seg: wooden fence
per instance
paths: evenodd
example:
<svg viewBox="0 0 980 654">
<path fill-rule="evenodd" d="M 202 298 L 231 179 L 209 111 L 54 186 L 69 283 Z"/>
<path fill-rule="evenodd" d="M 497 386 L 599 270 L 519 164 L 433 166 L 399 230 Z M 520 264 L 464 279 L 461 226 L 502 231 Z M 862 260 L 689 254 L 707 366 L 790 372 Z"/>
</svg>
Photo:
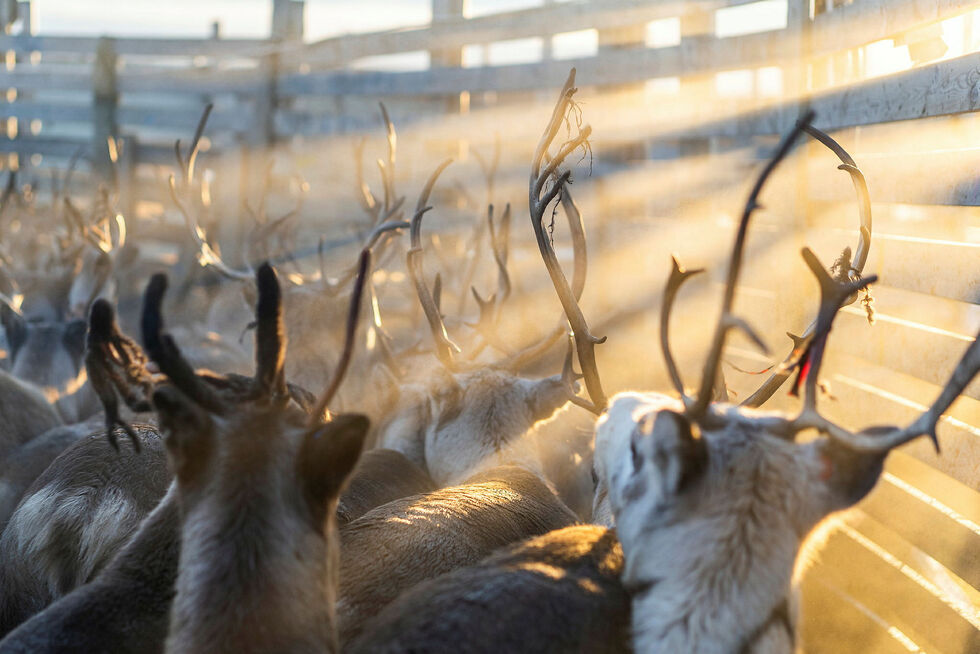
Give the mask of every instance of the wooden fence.
<svg viewBox="0 0 980 654">
<path fill-rule="evenodd" d="M 525 119 L 530 107 L 545 107 L 574 65 L 596 139 L 594 177 L 583 190 L 583 203 L 599 225 L 590 244 L 618 261 L 599 260 L 594 277 L 605 290 L 627 275 L 640 275 L 661 289 L 671 248 L 706 261 L 722 257 L 728 240 L 705 241 L 705 227 L 728 233 L 743 190 L 757 163 L 806 106 L 817 111 L 816 123 L 848 148 L 868 177 L 874 204 L 874 245 L 866 271 L 879 273 L 877 323 L 869 332 L 862 310 L 848 307 L 835 330 L 828 377 L 839 400 L 823 402 L 829 415 L 850 427 L 908 419 L 935 395 L 980 323 L 980 118 L 980 34 L 973 33 L 979 3 L 953 0 L 786 1 L 783 27 L 746 34 L 719 37 L 726 13 L 754 8 L 744 1 L 575 0 L 471 18 L 463 17 L 463 0 L 434 0 L 431 25 L 303 42 L 300 2 L 276 0 L 273 39 L 99 39 L 44 36 L 25 28 L 0 38 L 7 65 L 0 73 L 6 164 L 28 169 L 61 168 L 80 147 L 97 171 L 108 134 L 127 140 L 133 177 L 172 162 L 172 141 L 190 134 L 205 102 L 216 103 L 209 134 L 214 152 L 255 152 L 276 144 L 302 150 L 323 139 L 377 127 L 373 104 L 384 99 L 398 125 L 431 150 L 487 147 L 497 134 L 521 156 L 535 142 L 541 122 Z M 892 455 L 876 491 L 855 511 L 829 528 L 825 549 L 805 575 L 803 638 L 807 652 L 840 651 L 843 642 L 861 651 L 980 652 L 980 384 L 974 383 L 944 421 L 942 457 L 917 442 Z M 774 343 L 790 323 L 805 325 L 807 283 L 797 271 L 786 284 L 772 262 L 789 261 L 805 242 L 828 262 L 857 233 L 851 188 L 830 154 L 809 143 L 780 174 L 784 183 L 755 227 L 739 303 L 746 315 L 777 317 L 762 329 Z M 602 325 L 632 343 L 654 343 L 655 327 L 643 317 L 659 298 L 621 291 L 592 291 L 591 306 L 603 316 Z M 541 39 L 542 59 L 513 65 L 464 65 L 465 56 L 506 39 Z M 620 371 L 619 387 L 667 388 L 658 360 L 643 368 L 622 363 L 651 357 L 645 344 L 599 360 Z M 595 54 L 560 61 L 553 56 L 552 36 L 594 29 Z M 413 71 L 364 70 L 365 61 L 420 51 L 430 52 L 431 67 Z M 757 367 L 763 359 L 736 343 L 729 349 L 733 363 Z M 678 346 L 692 373 L 701 343 Z M 668 35 L 665 42 L 647 43 L 653 21 Z M 501 186 L 518 189 L 523 180 L 504 169 Z M 707 311 L 703 301 L 694 299 L 678 318 Z M 725 78 L 737 82 L 734 94 L 721 91 Z M 708 296 L 717 289 L 709 280 L 701 289 Z M 651 269 L 636 269 L 648 257 Z"/>
</svg>

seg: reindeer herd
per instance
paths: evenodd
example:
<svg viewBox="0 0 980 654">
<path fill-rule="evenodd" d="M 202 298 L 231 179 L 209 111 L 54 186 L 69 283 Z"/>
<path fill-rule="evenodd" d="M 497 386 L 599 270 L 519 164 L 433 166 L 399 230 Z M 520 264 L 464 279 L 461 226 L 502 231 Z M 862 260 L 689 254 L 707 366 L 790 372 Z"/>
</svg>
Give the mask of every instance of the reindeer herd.
<svg viewBox="0 0 980 654">
<path fill-rule="evenodd" d="M 394 189 L 395 135 L 387 116 L 389 159 L 382 162 L 383 200 L 358 179 L 370 222 L 356 262 L 330 273 L 321 255 L 320 270 L 303 280 L 260 261 L 290 249 L 287 226 L 299 211 L 275 219 L 262 215 L 241 270 L 226 264 L 210 238 L 208 195 L 194 169 L 207 113 L 185 159 L 177 142 L 179 173 L 170 180 L 172 200 L 190 230 L 189 273 L 170 282 L 126 237 L 126 224 L 102 190 L 86 216 L 66 194 L 53 199 L 61 223 L 40 236 L 23 225 L 5 228 L 0 285 L 6 357 L 0 383 L 0 654 L 55 652 L 641 652 L 778 653 L 796 649 L 793 572 L 802 544 L 824 517 L 855 504 L 874 487 L 889 450 L 925 434 L 935 440 L 938 419 L 980 370 L 980 348 L 974 340 L 929 411 L 906 427 L 874 426 L 852 433 L 818 414 L 819 373 L 835 314 L 876 278 L 861 276 L 871 241 L 870 201 L 861 171 L 842 148 L 803 117 L 759 174 L 738 224 L 720 315 L 696 392 L 685 386 L 669 347 L 670 310 L 680 286 L 695 273 L 674 262 L 660 309 L 661 347 L 673 388 L 671 393 L 634 391 L 605 396 L 595 352 L 605 339 L 595 337 L 579 304 L 587 275 L 584 222 L 570 192 L 569 155 L 588 144 L 591 129 L 568 120 L 576 90 L 572 70 L 530 162 L 528 208 L 534 238 L 564 314 L 523 349 L 501 333 L 500 315 L 513 288 L 507 267 L 511 211 L 489 208 L 486 224 L 498 288 L 485 298 L 472 288 L 480 314 L 472 324 L 450 315 L 443 280 L 428 281 L 423 260 L 435 247 L 421 229 L 444 163 L 427 179 L 409 221 Z M 748 225 L 767 179 L 804 131 L 836 152 L 858 191 L 861 242 L 828 269 L 806 248 L 802 256 L 821 287 L 817 317 L 770 379 L 741 405 L 731 403 L 720 368 L 727 333 L 736 328 L 763 346 L 748 322 L 732 312 Z M 419 320 L 395 333 L 385 326 L 374 272 L 403 255 Z M 552 241 L 557 204 L 567 220 L 575 253 L 572 280 L 567 279 Z M 792 375 L 803 408 L 793 417 L 758 408 Z M 227 356 L 246 328 L 254 333 L 254 364 Z M 564 345 L 563 369 L 537 379 L 526 374 Z M 579 407 L 591 416 L 587 437 L 545 438 L 544 432 L 574 431 Z M 18 204 L 24 222 L 32 199 L 9 184 L 0 211 Z M 209 308 L 225 324 L 204 326 Z"/>
</svg>

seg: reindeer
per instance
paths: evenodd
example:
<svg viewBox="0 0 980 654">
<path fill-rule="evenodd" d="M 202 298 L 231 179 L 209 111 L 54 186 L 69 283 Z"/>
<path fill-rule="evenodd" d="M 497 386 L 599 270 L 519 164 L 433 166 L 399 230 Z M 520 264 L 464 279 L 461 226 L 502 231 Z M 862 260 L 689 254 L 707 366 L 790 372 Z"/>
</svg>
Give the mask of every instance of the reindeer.
<svg viewBox="0 0 980 654">
<path fill-rule="evenodd" d="M 101 431 L 90 435 L 67 448 L 34 482 L 24 495 L 0 537 L 0 576 L 4 581 L 0 599 L 0 635 L 4 635 L 21 622 L 76 587 L 88 582 L 110 561 L 136 530 L 140 522 L 161 499 L 170 481 L 162 444 L 156 429 L 150 426 L 138 426 L 131 431 L 139 448 L 128 442 L 118 449 L 111 446 Z"/>
<path fill-rule="evenodd" d="M 85 346 L 86 321 L 77 319 L 68 321 L 54 320 L 29 320 L 6 304 L 0 304 L 0 319 L 5 331 L 8 348 L 9 371 L 12 375 L 41 389 L 48 401 L 53 404 L 62 420 L 67 423 L 80 422 L 99 410 L 94 396 L 86 383 L 87 379 L 82 360 Z"/>
<path fill-rule="evenodd" d="M 544 468 L 535 438 L 527 436 L 534 425 L 547 420 L 571 403 L 596 413 L 606 401 L 595 364 L 594 346 L 604 341 L 592 335 L 578 301 L 584 287 L 586 271 L 584 226 L 566 185 L 571 172 L 558 173 L 561 165 L 570 154 L 587 143 L 592 130 L 587 125 L 553 154 L 548 153 L 572 104 L 573 74 L 535 151 L 529 183 L 531 220 L 538 246 L 572 331 L 576 350 L 591 400 L 578 397 L 571 346 L 561 374 L 533 381 L 516 374 L 561 339 L 566 327 L 560 325 L 540 342 L 491 364 L 460 361 L 460 347 L 450 338 L 434 295 L 424 280 L 421 223 L 432 188 L 448 161 L 435 170 L 420 194 L 410 228 L 411 246 L 406 263 L 427 321 L 442 369 L 426 370 L 402 383 L 391 415 L 378 426 L 377 443 L 398 450 L 425 467 L 439 485 L 457 483 L 478 472 L 506 464 L 523 465 L 543 478 Z M 543 221 L 546 209 L 560 194 L 572 235 L 575 260 L 573 283 L 568 284 Z M 481 311 L 477 331 L 484 342 L 479 347 L 504 348 L 493 330 L 498 298 L 483 299 L 473 290 Z M 501 271 L 500 294 L 504 296 L 506 268 L 497 237 L 490 239 L 495 245 L 495 258 Z"/>
<path fill-rule="evenodd" d="M 92 582 L 67 595 L 19 627 L 0 644 L 0 652 L 64 652 L 69 645 L 77 651 L 128 652 L 163 651 L 178 570 L 181 525 L 177 487 L 172 483 L 165 497 L 126 546 Z M 421 472 L 412 470 L 399 454 L 381 450 L 373 452 L 352 473 L 350 487 L 343 490 L 338 507 L 344 507 L 342 515 L 349 520 L 383 502 L 409 492 L 430 489 L 431 483 Z M 102 334 L 94 340 L 113 344 L 112 348 L 93 347 L 93 379 L 110 379 L 125 401 L 137 406 L 167 380 L 157 377 L 150 386 L 140 386 L 143 376 L 126 367 L 126 362 L 145 368 L 145 363 L 125 337 L 112 326 L 96 319 L 91 327 Z M 235 375 L 221 377 L 202 371 L 197 377 L 237 411 L 266 411 L 266 399 L 254 392 L 259 373 L 247 380 Z M 315 398 L 289 383 L 287 387 L 293 410 L 308 416 L 315 408 Z M 115 395 L 105 395 L 107 421 L 114 425 L 120 420 Z M 147 304 L 145 324 L 159 326 L 159 298 Z M 263 299 L 261 310 L 268 312 L 268 298 Z M 151 342 L 161 336 L 150 335 Z"/>
<path fill-rule="evenodd" d="M 577 525 L 559 529 L 502 549 L 476 564 L 440 576 L 409 589 L 370 620 L 348 648 L 351 653 L 422 652 L 629 652 L 630 597 L 618 579 L 623 569 L 623 553 L 614 531 L 594 525 Z"/>
<path fill-rule="evenodd" d="M 817 379 L 834 317 L 842 303 L 877 278 L 859 276 L 845 268 L 837 278 L 831 276 L 808 248 L 803 249 L 804 260 L 819 282 L 822 302 L 811 335 L 798 341 L 786 370 L 800 369 L 797 384 L 804 388 L 803 408 L 795 418 L 710 401 L 710 391 L 728 330 L 737 328 L 753 333 L 744 321 L 731 312 L 748 223 L 764 183 L 809 120 L 808 116 L 792 131 L 758 179 L 743 212 L 728 273 L 720 319 L 711 344 L 697 396 L 689 397 L 677 372 L 664 334 L 662 347 L 679 399 L 656 393 L 626 393 L 615 396 L 596 428 L 597 465 L 602 468 L 626 561 L 621 582 L 632 595 L 632 644 L 637 652 L 789 652 L 795 640 L 793 613 L 788 601 L 793 570 L 802 542 L 826 516 L 854 505 L 874 487 L 889 450 L 922 435 L 929 435 L 937 446 L 936 422 L 980 369 L 980 344 L 972 343 L 932 407 L 906 428 L 872 427 L 853 434 L 819 415 L 816 407 Z M 795 443 L 798 433 L 815 429 L 818 437 L 806 443 Z M 676 267 L 668 286 L 679 284 L 685 274 Z M 661 312 L 670 312 L 666 300 Z"/>
<path fill-rule="evenodd" d="M 42 433 L 61 424 L 61 419 L 57 413 L 38 388 L 13 376 L 5 371 L 0 370 L 0 440 L 0 462 L 4 461 L 16 449 Z"/>
<path fill-rule="evenodd" d="M 288 407 L 288 393 L 283 372 L 285 342 L 279 285 L 271 266 L 263 265 L 257 272 L 258 286 L 256 372 L 252 390 L 254 405 L 234 408 L 193 372 L 170 337 L 160 332 L 159 307 L 166 283 L 156 276 L 147 291 L 149 310 L 144 320 L 144 338 L 149 354 L 172 383 L 154 390 L 152 402 L 164 429 L 169 457 L 176 474 L 181 526 L 180 562 L 166 651 L 181 652 L 336 651 L 333 612 L 337 567 L 335 508 L 340 489 L 356 463 L 369 425 L 365 416 L 340 414 L 323 424 L 316 410 L 312 417 Z M 334 390 L 329 387 L 316 406 L 325 408 Z M 367 262 L 363 256 L 361 270 L 366 272 Z"/>
<path fill-rule="evenodd" d="M 574 523 L 577 517 L 560 501 L 542 474 L 543 467 L 533 440 L 524 437 L 536 422 L 549 417 L 562 405 L 571 402 L 595 409 L 595 405 L 574 395 L 575 383 L 570 350 L 561 375 L 543 380 L 522 379 L 505 366 L 466 365 L 454 358 L 458 348 L 449 338 L 433 294 L 422 279 L 420 222 L 436 179 L 449 162 L 444 162 L 430 177 L 420 195 L 412 222 L 408 267 L 436 345 L 436 353 L 442 365 L 432 382 L 403 387 L 400 403 L 389 423 L 383 426 L 379 442 L 421 459 L 437 484 L 456 483 L 430 494 L 407 498 L 378 508 L 341 528 L 342 573 L 338 611 L 342 644 L 362 632 L 364 621 L 413 585 L 447 571 L 473 564 L 497 548 Z M 587 128 L 543 167 L 543 161 L 569 104 L 565 103 L 555 112 L 539 147 L 529 183 L 533 199 L 532 219 L 540 250 L 578 340 L 586 344 L 581 360 L 594 367 L 594 359 L 588 354 L 599 339 L 592 338 L 576 300 L 584 283 L 584 259 L 576 256 L 575 291 L 566 281 L 542 224 L 546 207 L 557 197 L 569 174 L 554 175 L 560 180 L 544 190 L 545 183 L 557 172 L 559 162 L 589 137 Z M 561 339 L 563 326 L 541 342 L 513 356 L 510 362 L 526 360 Z M 568 212 L 574 234 L 583 234 L 580 214 Z M 597 373 L 588 379 L 593 397 L 602 397 Z M 481 298 L 483 319 L 495 308 Z M 576 250 L 584 250 L 584 239 L 576 238 Z"/>
<path fill-rule="evenodd" d="M 334 316 L 343 316 L 349 299 L 346 293 L 357 272 L 357 264 L 347 266 L 334 276 L 327 271 L 324 250 L 325 242 L 321 239 L 318 247 L 319 269 L 314 275 L 304 275 L 297 272 L 284 276 L 288 283 L 282 296 L 289 338 L 294 344 L 287 354 L 291 376 L 298 384 L 311 386 L 323 383 L 323 370 L 333 365 L 333 358 L 340 349 L 340 343 L 334 341 Z M 248 238 L 245 269 L 236 268 L 224 262 L 218 248 L 210 242 L 197 208 L 204 203 L 196 194 L 195 163 L 211 109 L 208 104 L 198 124 L 188 157 L 184 160 L 177 145 L 179 176 L 169 178 L 171 199 L 188 228 L 198 262 L 216 272 L 222 278 L 235 282 L 234 289 L 213 303 L 226 325 L 228 315 L 237 316 L 235 309 L 253 302 L 251 281 L 254 277 L 251 261 L 264 250 L 269 253 L 265 244 L 286 222 L 293 222 L 301 209 L 301 204 L 280 219 L 264 220 L 265 188 L 257 215 L 257 227 Z M 403 197 L 396 198 L 394 188 L 395 130 L 382 105 L 382 113 L 388 137 L 388 163 L 379 161 L 384 188 L 383 205 L 372 193 L 362 179 L 359 162 L 358 177 L 362 203 L 371 220 L 364 234 L 352 240 L 362 250 L 372 250 L 374 260 L 380 258 L 391 237 L 409 226 L 402 218 Z M 310 339 L 303 336 L 313 332 L 324 334 L 320 339 Z"/>
<path fill-rule="evenodd" d="M 816 378 L 833 316 L 844 301 L 875 278 L 862 278 L 846 266 L 834 280 L 807 249 L 804 257 L 821 284 L 822 300 L 817 320 L 805 339 L 797 339 L 790 366 L 809 360 L 804 408 L 796 419 L 687 397 L 663 336 L 664 355 L 681 400 L 655 393 L 618 393 L 600 418 L 596 432 L 596 468 L 608 488 L 619 533 L 595 526 L 591 534 L 566 529 L 547 534 L 468 567 L 414 587 L 368 623 L 350 649 L 355 652 L 415 651 L 497 651 L 503 633 L 509 651 L 595 651 L 596 616 L 606 616 L 610 624 L 630 623 L 633 649 L 644 652 L 789 652 L 793 645 L 792 611 L 787 602 L 790 577 L 801 540 L 828 513 L 854 504 L 873 487 L 888 450 L 921 434 L 934 434 L 937 419 L 980 369 L 980 345 L 972 344 L 933 407 L 907 429 L 874 428 L 852 435 L 818 416 L 815 408 Z M 721 318 L 698 398 L 712 398 L 725 331 L 746 325 L 730 312 L 747 223 L 765 179 L 790 148 L 793 132 L 761 175 L 747 204 L 739 230 Z M 685 275 L 675 262 L 661 314 L 666 325 L 672 299 Z M 620 538 L 623 558 L 588 558 L 597 543 L 614 541 Z M 812 427 L 826 436 L 803 446 L 792 443 L 795 434 Z M 613 651 L 629 651 L 629 643 L 608 633 L 601 643 Z M 493 616 L 494 638 L 472 638 Z M 870 232 L 864 227 L 858 260 L 866 255 Z M 700 421 L 689 413 L 703 405 Z M 526 597 L 513 590 L 528 588 Z M 600 552 L 615 552 L 609 544 Z"/>
<path fill-rule="evenodd" d="M 498 548 L 575 523 L 577 518 L 536 474 L 518 466 L 500 466 L 466 480 L 462 484 L 389 502 L 344 525 L 341 530 L 341 573 L 337 609 L 341 645 L 361 633 L 365 621 L 409 588 L 427 579 L 477 562 Z"/>
<path fill-rule="evenodd" d="M 9 452 L 0 463 L 0 534 L 23 495 L 36 479 L 65 449 L 96 429 L 98 425 L 88 422 L 71 425 L 52 427 Z"/>
<path fill-rule="evenodd" d="M 338 525 L 344 525 L 360 517 L 375 508 L 405 497 L 436 491 L 436 485 L 425 471 L 402 454 L 393 450 L 375 449 L 363 452 L 346 486 L 340 496 L 337 508 Z"/>
<path fill-rule="evenodd" d="M 17 627 L 0 642 L 0 654 L 92 652 L 139 654 L 162 651 L 168 628 L 169 612 L 173 598 L 179 554 L 179 508 L 176 498 L 176 485 L 171 483 L 165 496 L 141 524 L 137 532 L 95 579 L 59 599 Z"/>
</svg>

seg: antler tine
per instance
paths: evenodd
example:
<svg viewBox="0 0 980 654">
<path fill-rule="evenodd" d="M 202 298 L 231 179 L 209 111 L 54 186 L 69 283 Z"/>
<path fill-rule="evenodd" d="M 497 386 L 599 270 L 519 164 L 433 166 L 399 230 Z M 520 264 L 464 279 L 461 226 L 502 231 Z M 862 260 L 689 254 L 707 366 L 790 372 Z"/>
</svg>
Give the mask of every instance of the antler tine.
<svg viewBox="0 0 980 654">
<path fill-rule="evenodd" d="M 220 397 L 206 383 L 202 382 L 182 354 L 171 336 L 162 332 L 163 324 L 161 309 L 164 295 L 168 284 L 166 275 L 158 273 L 152 277 L 145 292 L 141 321 L 143 344 L 147 353 L 177 388 L 196 403 L 213 413 L 225 413 L 226 407 Z"/>
<path fill-rule="evenodd" d="M 576 71 L 574 66 L 570 71 L 567 79 L 562 88 L 550 119 L 535 150 L 532 161 L 531 175 L 533 179 L 537 179 L 541 171 L 541 165 L 548 150 L 555 138 L 565 117 L 572 96 L 578 90 L 574 87 Z M 536 188 L 540 194 L 541 186 Z"/>
<path fill-rule="evenodd" d="M 379 105 L 386 131 L 388 158 L 386 164 L 379 163 L 381 168 L 384 187 L 384 211 L 388 212 L 395 197 L 394 180 L 397 143 L 397 135 L 384 103 L 379 102 Z"/>
<path fill-rule="evenodd" d="M 366 141 L 366 138 L 362 138 L 354 147 L 356 182 L 358 189 L 362 207 L 370 217 L 372 224 L 377 220 L 380 210 L 380 206 L 377 199 L 364 180 L 363 167 L 363 153 Z"/>
<path fill-rule="evenodd" d="M 688 415 L 695 420 L 699 420 L 703 417 L 710 402 L 727 333 L 732 327 L 742 328 L 758 345 L 762 342 L 745 323 L 731 314 L 735 290 L 742 263 L 742 257 L 749 223 L 752 213 L 759 207 L 758 198 L 765 183 L 778 164 L 786 157 L 802 130 L 802 125 L 810 123 L 814 115 L 811 110 L 798 122 L 787 136 L 783 139 L 775 153 L 758 177 L 745 204 L 738 228 L 728 271 L 720 316 L 704 368 L 699 391 L 695 402 L 688 406 Z"/>
<path fill-rule="evenodd" d="M 422 263 L 423 251 L 421 241 L 421 223 L 423 215 L 432 208 L 426 206 L 431 190 L 442 171 L 451 163 L 453 159 L 446 159 L 431 175 L 421 193 L 410 225 L 411 248 L 407 254 L 407 269 L 411 277 L 434 339 L 436 355 L 445 366 L 451 369 L 455 366 L 454 355 L 462 350 L 450 339 L 439 310 L 425 281 Z"/>
<path fill-rule="evenodd" d="M 576 302 L 580 300 L 585 286 L 587 275 L 587 253 L 585 229 L 581 214 L 573 199 L 570 189 L 567 185 L 561 195 L 561 201 L 572 237 L 573 251 L 573 269 L 572 292 Z M 558 342 L 566 331 L 564 318 L 553 331 L 538 342 L 517 353 L 500 365 L 513 370 L 518 370 L 528 365 L 550 350 L 552 346 Z"/>
<path fill-rule="evenodd" d="M 978 333 L 961 358 L 946 384 L 932 405 L 907 427 L 878 437 L 864 434 L 833 435 L 839 440 L 853 449 L 875 452 L 885 452 L 923 435 L 929 435 L 938 454 L 939 446 L 937 431 L 938 421 L 954 401 L 962 394 L 966 387 L 980 371 L 980 333 Z"/>
<path fill-rule="evenodd" d="M 670 350 L 668 337 L 670 316 L 673 304 L 680 287 L 691 277 L 704 272 L 703 268 L 687 270 L 680 265 L 676 257 L 672 255 L 672 269 L 665 288 L 661 304 L 660 337 L 663 358 L 674 386 L 686 405 L 690 401 L 685 392 L 685 388 L 674 359 Z"/>
<path fill-rule="evenodd" d="M 329 404 L 339 389 L 351 361 L 363 294 L 365 285 L 370 274 L 371 260 L 371 253 L 370 249 L 363 249 L 359 258 L 357 275 L 351 296 L 345 335 L 344 347 L 330 383 L 317 402 L 314 410 L 311 415 L 311 422 L 315 425 L 322 420 Z"/>
<path fill-rule="evenodd" d="M 549 235 L 545 233 L 544 216 L 547 207 L 569 182 L 570 170 L 560 174 L 549 189 L 544 189 L 545 184 L 574 149 L 585 143 L 592 129 L 588 126 L 582 127 L 578 135 L 562 146 L 542 172 L 541 164 L 549 149 L 571 103 L 571 99 L 576 90 L 574 86 L 575 70 L 573 67 L 562 90 L 549 123 L 534 155 L 529 183 L 529 204 L 532 224 L 538 247 L 575 338 L 577 354 L 591 402 L 590 410 L 600 414 L 607 402 L 601 383 L 595 358 L 595 345 L 603 343 L 605 338 L 598 338 L 591 334 L 585 317 L 560 266 Z"/>
<path fill-rule="evenodd" d="M 362 247 L 373 252 L 375 247 L 382 238 L 391 233 L 410 227 L 410 223 L 401 219 L 401 208 L 405 200 L 404 196 L 397 199 L 378 224 L 371 229 Z M 318 256 L 322 282 L 328 295 L 336 295 L 357 273 L 359 265 L 355 264 L 341 272 L 339 278 L 334 282 L 329 281 L 325 267 L 325 259 L 323 253 L 323 239 L 321 238 L 318 247 Z"/>
<path fill-rule="evenodd" d="M 402 219 L 400 215 L 400 211 L 405 201 L 404 196 L 397 199 L 391 207 L 387 210 L 385 214 L 379 222 L 369 233 L 364 245 L 365 248 L 373 248 L 378 241 L 385 233 L 410 227 L 410 223 Z"/>
<path fill-rule="evenodd" d="M 493 205 L 488 205 L 488 224 L 493 255 L 498 269 L 497 310 L 509 297 L 512 291 L 512 286 L 507 267 L 511 217 L 511 204 L 507 203 L 499 222 L 499 226 L 496 225 L 493 216 Z"/>
<path fill-rule="evenodd" d="M 212 247 L 208 244 L 204 230 L 190 214 L 180 200 L 177 193 L 175 178 L 172 174 L 169 179 L 170 192 L 172 200 L 182 215 L 191 235 L 199 250 L 198 257 L 199 263 L 203 266 L 210 266 L 223 275 L 231 279 L 239 281 L 253 280 L 254 276 L 251 272 L 235 270 L 226 265 Z"/>
<path fill-rule="evenodd" d="M 864 174 L 843 147 L 827 134 L 809 124 L 801 124 L 804 131 L 831 150 L 842 162 L 838 169 L 848 172 L 857 195 L 859 214 L 859 241 L 848 271 L 844 271 L 851 277 L 860 276 L 865 267 L 871 245 L 872 221 L 870 194 Z M 794 341 L 794 347 L 773 374 L 750 396 L 742 402 L 742 406 L 755 407 L 761 406 L 772 396 L 791 374 L 798 360 L 798 356 L 801 350 Z M 812 322 L 800 337 L 808 344 L 813 335 L 816 323 Z"/>
<path fill-rule="evenodd" d="M 802 254 L 807 265 L 816 278 L 820 286 L 821 302 L 817 317 L 814 338 L 804 359 L 805 363 L 799 375 L 805 376 L 805 388 L 804 405 L 802 415 L 816 414 L 817 381 L 830 330 L 839 309 L 851 294 L 877 280 L 876 275 L 842 283 L 832 278 L 826 271 L 814 253 L 808 248 L 803 248 Z"/>
<path fill-rule="evenodd" d="M 196 160 L 199 153 L 200 143 L 207 121 L 214 107 L 213 103 L 208 103 L 204 109 L 195 131 L 187 161 L 186 170 L 186 183 L 190 183 L 194 175 Z"/>
<path fill-rule="evenodd" d="M 256 306 L 256 369 L 253 382 L 257 393 L 261 396 L 283 397 L 287 395 L 284 366 L 287 339 L 283 316 L 281 290 L 275 270 L 268 262 L 264 262 L 256 271 L 256 284 L 258 292 L 258 298 Z"/>
<path fill-rule="evenodd" d="M 381 353 L 382 362 L 396 378 L 404 377 L 405 371 L 398 362 L 392 346 L 392 338 L 384 326 L 380 311 L 380 303 L 372 280 L 369 275 L 367 284 L 370 300 L 372 320 L 372 326 L 375 336 L 375 342 Z"/>
</svg>

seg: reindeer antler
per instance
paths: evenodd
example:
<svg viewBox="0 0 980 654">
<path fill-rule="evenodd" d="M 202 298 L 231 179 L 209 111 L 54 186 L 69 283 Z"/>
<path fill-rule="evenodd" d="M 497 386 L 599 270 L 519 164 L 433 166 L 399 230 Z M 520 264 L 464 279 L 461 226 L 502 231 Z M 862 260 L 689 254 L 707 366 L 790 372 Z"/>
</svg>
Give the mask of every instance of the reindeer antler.
<svg viewBox="0 0 980 654">
<path fill-rule="evenodd" d="M 712 341 L 702 375 L 700 390 L 694 402 L 687 405 L 688 416 L 696 421 L 704 417 L 712 397 L 712 391 L 727 334 L 730 329 L 739 328 L 765 351 L 765 346 L 752 328 L 743 320 L 732 314 L 732 308 L 735 290 L 742 263 L 742 256 L 751 214 L 760 207 L 758 200 L 763 186 L 778 164 L 786 157 L 805 125 L 813 119 L 813 111 L 806 114 L 783 140 L 774 155 L 760 174 L 747 200 L 739 223 L 727 276 L 720 317 Z"/>
<path fill-rule="evenodd" d="M 545 233 L 544 216 L 549 205 L 562 193 L 570 179 L 570 170 L 558 174 L 558 169 L 568 156 L 578 148 L 586 145 L 592 127 L 584 125 L 576 135 L 560 146 L 557 153 L 544 165 L 549 149 L 573 104 L 572 97 L 577 90 L 574 86 L 576 72 L 573 67 L 562 89 L 550 120 L 535 150 L 529 180 L 529 203 L 532 226 L 540 252 L 575 338 L 575 344 L 586 387 L 591 399 L 591 406 L 586 407 L 596 413 L 601 413 L 607 403 L 606 397 L 601 385 L 595 357 L 595 345 L 605 342 L 605 338 L 596 338 L 590 331 L 584 315 L 558 261 L 550 237 Z"/>
<path fill-rule="evenodd" d="M 849 173 L 857 195 L 860 222 L 859 231 L 859 241 L 852 260 L 848 264 L 849 270 L 840 271 L 849 278 L 860 277 L 866 263 L 871 243 L 872 217 L 869 190 L 864 176 L 852 157 L 831 137 L 808 123 L 801 123 L 802 129 L 836 154 L 842 163 L 838 168 Z M 793 336 L 794 346 L 775 371 L 755 392 L 741 403 L 742 406 L 758 407 L 767 401 L 793 372 L 813 335 L 817 324 L 814 320 L 800 337 Z M 846 248 L 842 257 L 850 260 L 850 249 Z"/>
<path fill-rule="evenodd" d="M 172 200 L 182 216 L 199 251 L 198 260 L 202 266 L 210 266 L 223 275 L 231 279 L 239 281 L 249 281 L 254 278 L 254 273 L 250 271 L 240 271 L 227 266 L 208 242 L 206 233 L 197 220 L 187 208 L 179 197 L 176 178 L 173 174 L 169 176 L 169 187 Z M 175 153 L 181 173 L 183 185 L 189 187 L 193 179 L 194 169 L 201 139 L 209 116 L 213 108 L 213 104 L 209 103 L 205 108 L 197 126 L 190 154 L 186 163 L 182 157 L 179 139 L 175 144 Z"/>
<path fill-rule="evenodd" d="M 692 400 L 686 394 L 685 388 L 669 346 L 669 320 L 673 304 L 681 285 L 691 277 L 704 272 L 703 268 L 699 269 L 687 270 L 680 265 L 676 256 L 672 256 L 672 269 L 662 298 L 660 328 L 660 340 L 663 357 L 670 377 L 675 388 L 687 406 Z"/>
<path fill-rule="evenodd" d="M 329 403 L 333 399 L 341 384 L 348 368 L 353 354 L 354 342 L 360 314 L 362 296 L 370 273 L 371 253 L 370 249 L 363 249 L 358 260 L 357 275 L 351 295 L 345 334 L 344 347 L 333 376 L 326 389 L 317 402 L 311 416 L 311 424 L 316 424 L 321 420 L 328 408 Z"/>
<path fill-rule="evenodd" d="M 421 224 L 424 214 L 432 208 L 426 205 L 433 187 L 440 174 L 453 160 L 448 159 L 439 165 L 429 178 L 420 194 L 410 228 L 411 248 L 407 254 L 407 268 L 414 285 L 435 343 L 436 355 L 447 368 L 453 369 L 455 365 L 454 355 L 461 351 L 449 336 L 438 307 L 424 279 L 423 260 L 423 252 L 421 238 Z"/>
</svg>

